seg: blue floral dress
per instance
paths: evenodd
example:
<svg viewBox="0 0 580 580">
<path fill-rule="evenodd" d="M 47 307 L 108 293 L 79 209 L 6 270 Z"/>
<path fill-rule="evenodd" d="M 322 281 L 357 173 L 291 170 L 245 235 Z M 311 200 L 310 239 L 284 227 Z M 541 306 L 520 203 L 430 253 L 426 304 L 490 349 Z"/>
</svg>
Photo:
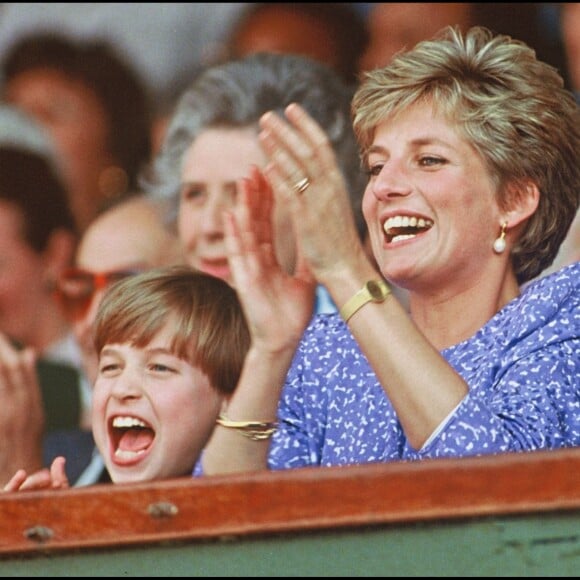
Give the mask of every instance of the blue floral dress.
<svg viewBox="0 0 580 580">
<path fill-rule="evenodd" d="M 394 409 L 346 325 L 337 313 L 315 316 L 305 334 L 295 357 L 284 387 L 278 413 L 279 427 L 272 440 L 269 459 L 270 469 L 281 469 L 308 466 L 330 466 L 442 457 L 454 457 L 579 446 L 580 439 L 580 261 L 530 283 L 519 297 L 510 302 L 470 339 L 444 350 L 441 354 L 466 381 L 471 390 L 420 449 L 413 448 L 407 441 Z M 417 369 L 417 380 L 429 382 L 429 375 Z"/>
</svg>

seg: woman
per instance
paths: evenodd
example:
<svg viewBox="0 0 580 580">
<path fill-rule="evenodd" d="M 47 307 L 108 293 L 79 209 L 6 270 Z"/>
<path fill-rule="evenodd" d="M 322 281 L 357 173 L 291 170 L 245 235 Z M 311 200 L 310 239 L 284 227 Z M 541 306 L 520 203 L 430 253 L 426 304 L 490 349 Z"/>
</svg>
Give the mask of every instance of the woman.
<svg viewBox="0 0 580 580">
<path fill-rule="evenodd" d="M 521 42 L 474 27 L 465 36 L 451 28 L 439 39 L 419 43 L 413 50 L 397 55 L 387 67 L 367 73 L 353 100 L 354 125 L 369 178 L 362 205 L 374 254 L 385 284 L 364 252 L 350 221 L 347 196 L 324 131 L 296 104 L 285 109 L 288 123 L 272 112 L 262 118 L 261 141 L 270 161 L 264 176 L 256 170 L 246 179 L 238 208 L 228 219 L 228 248 L 236 283 L 254 335 L 240 383 L 201 461 L 206 474 L 238 470 L 345 464 L 548 449 L 580 444 L 579 391 L 580 358 L 579 263 L 572 264 L 519 290 L 552 262 L 578 208 L 580 185 L 580 112 L 555 69 L 537 60 L 533 51 Z M 270 250 L 265 205 L 272 195 L 268 182 L 291 211 L 300 251 L 299 273 L 291 278 L 278 267 Z M 304 298 L 312 295 L 314 281 L 326 285 L 341 314 L 315 317 L 301 339 L 308 318 Z M 273 441 L 253 441 L 239 435 L 245 421 L 278 421 Z M 410 316 L 389 291 L 390 282 L 404 287 L 409 293 Z"/>
<path fill-rule="evenodd" d="M 339 170 L 346 180 L 359 234 L 363 239 L 367 233 L 360 205 L 365 182 L 357 156 L 357 144 L 350 120 L 350 105 L 352 91 L 335 72 L 321 63 L 301 56 L 260 53 L 209 68 L 199 75 L 181 97 L 170 123 L 161 151 L 157 156 L 147 184 L 152 195 L 159 195 L 171 200 L 176 214 L 169 219 L 175 221 L 186 261 L 192 266 L 230 282 L 232 278 L 227 258 L 222 212 L 234 206 L 237 180 L 247 174 L 252 164 L 263 168 L 267 161 L 258 139 L 260 117 L 269 110 L 283 111 L 290 102 L 299 102 L 328 134 L 330 143 L 335 153 Z M 275 204 L 275 242 L 277 256 L 284 268 L 292 273 L 296 261 L 294 237 L 290 218 L 285 204 Z M 325 299 L 327 295 L 319 288 L 318 310 L 333 308 Z"/>
</svg>

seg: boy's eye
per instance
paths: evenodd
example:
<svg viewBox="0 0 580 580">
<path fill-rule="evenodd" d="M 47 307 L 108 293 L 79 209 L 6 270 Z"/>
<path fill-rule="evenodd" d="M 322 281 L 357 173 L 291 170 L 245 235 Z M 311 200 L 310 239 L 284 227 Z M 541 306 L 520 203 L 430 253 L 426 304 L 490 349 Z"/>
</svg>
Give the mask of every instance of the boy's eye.
<svg viewBox="0 0 580 580">
<path fill-rule="evenodd" d="M 150 365 L 150 369 L 155 372 L 165 373 L 174 372 L 173 368 L 161 363 L 153 363 Z"/>
<path fill-rule="evenodd" d="M 375 177 L 379 175 L 384 165 L 383 163 L 376 163 L 366 168 L 365 172 L 368 178 L 369 177 Z"/>
<path fill-rule="evenodd" d="M 102 373 L 108 373 L 116 371 L 120 366 L 118 363 L 104 363 L 99 366 L 99 372 Z"/>
<path fill-rule="evenodd" d="M 164 365 L 156 363 L 151 365 L 152 370 L 162 371 L 166 370 L 170 370 Z"/>
</svg>

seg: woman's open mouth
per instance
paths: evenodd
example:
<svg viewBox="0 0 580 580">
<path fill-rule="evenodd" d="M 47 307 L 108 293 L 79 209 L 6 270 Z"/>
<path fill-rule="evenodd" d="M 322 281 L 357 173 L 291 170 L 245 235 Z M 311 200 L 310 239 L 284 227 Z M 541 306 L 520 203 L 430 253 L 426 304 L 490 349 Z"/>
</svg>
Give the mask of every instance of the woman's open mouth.
<svg viewBox="0 0 580 580">
<path fill-rule="evenodd" d="M 433 221 L 425 218 L 405 215 L 391 216 L 383 223 L 383 228 L 386 238 L 387 244 L 394 243 L 413 238 L 430 229 L 433 225 Z"/>
</svg>

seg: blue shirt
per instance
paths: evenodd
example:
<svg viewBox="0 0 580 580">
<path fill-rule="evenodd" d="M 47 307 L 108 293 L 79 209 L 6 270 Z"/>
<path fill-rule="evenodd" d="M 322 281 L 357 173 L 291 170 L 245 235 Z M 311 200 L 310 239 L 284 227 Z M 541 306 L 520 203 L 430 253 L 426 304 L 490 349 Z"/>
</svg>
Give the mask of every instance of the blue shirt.
<svg viewBox="0 0 580 580">
<path fill-rule="evenodd" d="M 323 285 L 318 285 L 316 288 L 314 314 L 328 314 L 339 311 L 338 310 L 329 293 L 327 289 Z"/>
<path fill-rule="evenodd" d="M 452 457 L 575 446 L 580 445 L 580 311 L 579 307 L 580 263 L 576 263 L 531 283 L 468 340 L 446 349 L 441 353 L 468 384 L 470 391 L 421 449 L 415 449 L 408 443 L 392 405 L 346 325 L 337 313 L 315 316 L 304 335 L 287 377 L 278 411 L 279 427 L 272 440 L 269 459 L 269 468 L 280 469 L 307 466 L 331 466 L 423 458 Z M 417 368 L 417 380 L 429 382 L 429 375 Z"/>
</svg>

